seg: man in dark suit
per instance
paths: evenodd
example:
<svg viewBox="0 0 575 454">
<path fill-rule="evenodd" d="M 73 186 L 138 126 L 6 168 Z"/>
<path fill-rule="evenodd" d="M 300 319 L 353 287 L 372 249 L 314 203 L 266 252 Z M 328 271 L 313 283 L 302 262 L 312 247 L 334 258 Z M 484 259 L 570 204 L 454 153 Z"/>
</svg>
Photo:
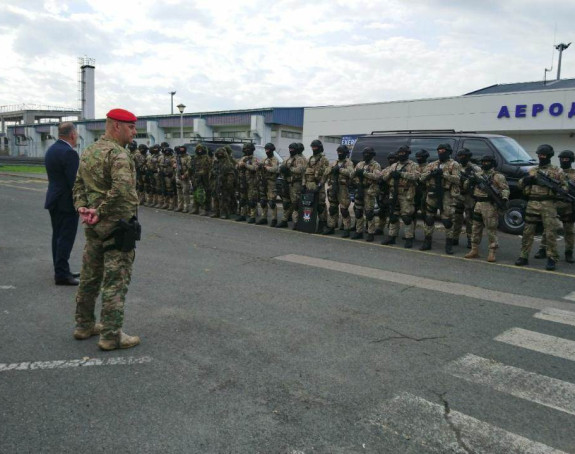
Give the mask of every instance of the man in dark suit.
<svg viewBox="0 0 575 454">
<path fill-rule="evenodd" d="M 79 285 L 79 273 L 71 273 L 68 261 L 76 236 L 79 216 L 74 207 L 72 192 L 79 164 L 78 153 L 73 149 L 77 144 L 78 135 L 74 124 L 70 122 L 63 122 L 58 127 L 59 138 L 48 150 L 45 156 L 45 162 L 49 183 L 44 207 L 49 210 L 53 232 L 52 237 L 52 251 L 56 285 Z"/>
</svg>

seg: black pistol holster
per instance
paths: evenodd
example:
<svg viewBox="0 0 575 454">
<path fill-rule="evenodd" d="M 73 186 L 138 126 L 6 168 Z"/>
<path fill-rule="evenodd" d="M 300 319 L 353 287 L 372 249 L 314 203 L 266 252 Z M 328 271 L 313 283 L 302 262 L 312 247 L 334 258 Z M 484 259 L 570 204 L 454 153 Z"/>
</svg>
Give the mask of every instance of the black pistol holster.
<svg viewBox="0 0 575 454">
<path fill-rule="evenodd" d="M 105 240 L 112 238 L 114 241 L 103 249 L 106 251 L 115 249 L 123 252 L 129 252 L 136 248 L 136 241 L 141 240 L 141 226 L 135 215 L 128 221 L 121 219 L 118 221 L 116 226 L 110 235 Z"/>
</svg>

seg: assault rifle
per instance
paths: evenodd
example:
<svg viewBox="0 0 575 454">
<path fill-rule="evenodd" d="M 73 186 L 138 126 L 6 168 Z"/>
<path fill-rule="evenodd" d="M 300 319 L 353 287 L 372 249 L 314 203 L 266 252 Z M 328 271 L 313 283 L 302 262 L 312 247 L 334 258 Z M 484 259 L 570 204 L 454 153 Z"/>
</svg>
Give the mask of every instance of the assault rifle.
<svg viewBox="0 0 575 454">
<path fill-rule="evenodd" d="M 485 192 L 490 199 L 494 202 L 498 209 L 503 210 L 507 209 L 507 203 L 503 198 L 500 191 L 496 188 L 494 186 L 487 176 L 478 174 L 471 170 L 470 175 L 474 184 L 481 190 Z"/>
<path fill-rule="evenodd" d="M 568 181 L 568 190 L 570 194 L 575 196 L 575 183 L 571 181 Z"/>
<path fill-rule="evenodd" d="M 178 152 L 176 152 L 176 175 L 179 180 L 183 179 L 182 178 L 182 169 L 181 154 Z"/>
<path fill-rule="evenodd" d="M 443 189 L 443 174 L 442 170 L 439 166 L 431 172 L 435 172 L 433 175 L 435 183 L 434 191 L 437 204 L 437 209 L 438 207 L 440 213 L 444 212 L 443 211 L 444 187 Z"/>
<path fill-rule="evenodd" d="M 538 185 L 544 186 L 550 189 L 557 194 L 558 197 L 567 202 L 575 203 L 575 195 L 571 194 L 570 191 L 564 189 L 560 181 L 553 178 L 546 174 L 539 169 L 536 176 Z"/>
<path fill-rule="evenodd" d="M 338 200 L 339 188 L 339 172 L 340 168 L 338 163 L 337 162 L 332 171 L 331 181 L 330 192 L 327 199 L 331 200 L 336 201 Z M 333 171 L 337 168 L 337 172 Z"/>
</svg>

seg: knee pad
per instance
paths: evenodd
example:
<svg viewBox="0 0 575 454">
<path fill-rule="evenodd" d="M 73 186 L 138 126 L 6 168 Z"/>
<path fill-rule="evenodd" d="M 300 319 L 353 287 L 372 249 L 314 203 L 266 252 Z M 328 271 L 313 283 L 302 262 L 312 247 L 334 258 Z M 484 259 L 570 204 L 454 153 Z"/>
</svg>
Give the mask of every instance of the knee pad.
<svg viewBox="0 0 575 454">
<path fill-rule="evenodd" d="M 284 210 L 290 210 L 292 207 L 292 205 L 290 201 L 285 201 L 284 200 L 283 205 Z"/>
<path fill-rule="evenodd" d="M 399 220 L 399 216 L 397 214 L 393 213 L 391 213 L 389 217 L 390 224 L 391 223 L 397 223 Z"/>
<path fill-rule="evenodd" d="M 331 204 L 329 207 L 328 211 L 331 216 L 335 216 L 337 214 L 338 210 L 338 206 L 334 204 Z"/>
<path fill-rule="evenodd" d="M 483 218 L 481 213 L 477 212 L 474 212 L 472 216 L 473 221 L 482 222 L 483 222 Z"/>
<path fill-rule="evenodd" d="M 266 208 L 268 205 L 268 201 L 265 199 L 261 199 L 259 203 L 262 208 Z"/>
<path fill-rule="evenodd" d="M 343 218 L 348 218 L 350 217 L 350 213 L 348 208 L 342 208 L 341 210 L 341 214 Z"/>
<path fill-rule="evenodd" d="M 356 218 L 360 218 L 363 217 L 363 209 L 354 207 L 354 211 L 355 215 Z"/>
<path fill-rule="evenodd" d="M 271 209 L 275 209 L 277 205 L 275 201 L 276 200 L 270 200 L 269 202 L 269 206 Z"/>
<path fill-rule="evenodd" d="M 256 208 L 257 206 L 257 201 L 255 200 L 251 200 L 248 202 L 248 206 L 251 208 Z"/>
<path fill-rule="evenodd" d="M 408 215 L 405 215 L 401 216 L 401 218 L 403 221 L 404 225 L 408 226 L 412 223 L 413 219 L 413 217 Z"/>
<path fill-rule="evenodd" d="M 430 227 L 434 225 L 434 217 L 432 216 L 426 216 L 425 219 L 425 224 Z"/>
<path fill-rule="evenodd" d="M 462 205 L 456 205 L 454 209 L 454 213 L 460 215 L 462 215 L 464 212 L 464 206 Z"/>
<path fill-rule="evenodd" d="M 368 221 L 372 221 L 374 219 L 375 215 L 375 214 L 374 210 L 367 210 L 366 213 L 366 218 Z"/>
<path fill-rule="evenodd" d="M 453 225 L 453 221 L 450 219 L 442 219 L 442 222 L 445 228 L 447 229 L 451 229 Z"/>
</svg>

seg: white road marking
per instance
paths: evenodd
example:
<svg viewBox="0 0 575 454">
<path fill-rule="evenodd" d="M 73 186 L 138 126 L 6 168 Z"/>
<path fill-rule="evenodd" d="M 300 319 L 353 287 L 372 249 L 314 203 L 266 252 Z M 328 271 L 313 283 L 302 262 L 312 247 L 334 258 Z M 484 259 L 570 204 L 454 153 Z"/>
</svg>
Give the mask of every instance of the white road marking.
<svg viewBox="0 0 575 454">
<path fill-rule="evenodd" d="M 567 295 L 562 298 L 572 301 L 575 301 L 575 292 L 572 292 Z"/>
<path fill-rule="evenodd" d="M 568 325 L 575 326 L 575 312 L 559 310 L 559 309 L 548 308 L 533 315 L 535 316 L 533 317 L 545 320 Z"/>
<path fill-rule="evenodd" d="M 16 371 L 35 370 L 60 369 L 94 366 L 128 365 L 148 363 L 152 361 L 151 357 L 144 356 L 139 358 L 131 357 L 120 357 L 100 359 L 101 358 L 92 358 L 72 360 L 41 361 L 37 362 L 27 362 L 7 364 L 0 363 L 0 372 Z"/>
<path fill-rule="evenodd" d="M 575 415 L 575 384 L 530 372 L 492 360 L 476 356 L 472 354 L 467 355 L 447 365 L 445 370 L 452 375 L 474 383 L 485 385 L 496 390 L 558 410 Z"/>
<path fill-rule="evenodd" d="M 414 441 L 422 445 L 422 451 L 437 453 L 464 453 L 475 452 L 480 453 L 533 454 L 560 454 L 565 453 L 546 445 L 504 430 L 472 417 L 437 404 L 408 393 L 402 393 L 384 404 L 372 422 L 384 430 Z"/>
<path fill-rule="evenodd" d="M 546 354 L 565 359 L 575 361 L 575 341 L 539 333 L 519 328 L 513 328 L 493 338 L 494 340 L 516 346 Z"/>
<path fill-rule="evenodd" d="M 0 290 L 4 290 L 15 289 L 16 287 L 12 285 L 1 285 L 0 288 Z"/>
<path fill-rule="evenodd" d="M 388 271 L 345 263 L 294 254 L 274 257 L 278 260 L 325 269 L 399 284 L 407 286 L 430 290 L 439 292 L 509 305 L 535 309 L 553 308 L 569 310 L 575 310 L 575 305 L 568 303 L 503 292 L 462 284 L 430 279 L 402 273 Z"/>
<path fill-rule="evenodd" d="M 27 187 L 14 185 L 3 183 L 0 182 L 0 186 L 12 187 L 13 188 L 21 189 L 38 192 L 44 192 L 47 190 L 45 189 L 29 188 Z"/>
</svg>

